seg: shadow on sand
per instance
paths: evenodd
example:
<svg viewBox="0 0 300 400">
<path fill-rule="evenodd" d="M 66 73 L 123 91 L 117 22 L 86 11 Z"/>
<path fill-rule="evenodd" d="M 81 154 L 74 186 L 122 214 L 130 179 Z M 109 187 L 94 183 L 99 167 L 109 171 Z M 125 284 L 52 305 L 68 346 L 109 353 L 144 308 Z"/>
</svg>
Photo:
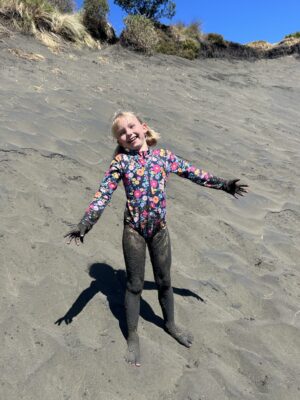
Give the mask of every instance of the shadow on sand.
<svg viewBox="0 0 300 400">
<path fill-rule="evenodd" d="M 55 324 L 60 325 L 63 321 L 67 324 L 72 323 L 73 318 L 77 316 L 84 308 L 91 299 L 99 292 L 100 292 L 106 296 L 110 309 L 115 318 L 119 321 L 120 330 L 125 338 L 127 337 L 126 321 L 125 317 L 124 300 L 126 285 L 126 275 L 124 270 L 114 270 L 110 265 L 103 263 L 94 263 L 88 267 L 89 274 L 93 279 L 89 287 L 82 291 L 82 292 L 64 316 L 58 319 Z M 150 305 L 141 297 L 141 305 L 140 314 L 142 318 L 162 328 L 163 328 L 163 320 L 160 316 L 156 315 Z M 202 298 L 190 290 L 173 287 L 174 293 L 183 296 L 191 296 L 201 301 L 205 301 Z M 156 290 L 155 282 L 145 281 L 144 286 L 144 290 Z"/>
</svg>

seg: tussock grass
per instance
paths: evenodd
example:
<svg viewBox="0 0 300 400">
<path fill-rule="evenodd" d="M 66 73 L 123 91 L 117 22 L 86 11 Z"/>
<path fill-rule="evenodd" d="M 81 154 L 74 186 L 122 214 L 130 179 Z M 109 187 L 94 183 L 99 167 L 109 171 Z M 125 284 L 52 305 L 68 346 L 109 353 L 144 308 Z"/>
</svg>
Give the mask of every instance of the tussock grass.
<svg viewBox="0 0 300 400">
<path fill-rule="evenodd" d="M 25 33 L 34 35 L 52 50 L 58 51 L 63 41 L 68 41 L 78 46 L 86 46 L 92 48 L 100 48 L 99 42 L 95 41 L 87 31 L 82 22 L 82 17 L 79 13 L 75 14 L 63 14 L 45 0 L 0 0 L 0 18 L 5 21 L 19 31 Z"/>
</svg>

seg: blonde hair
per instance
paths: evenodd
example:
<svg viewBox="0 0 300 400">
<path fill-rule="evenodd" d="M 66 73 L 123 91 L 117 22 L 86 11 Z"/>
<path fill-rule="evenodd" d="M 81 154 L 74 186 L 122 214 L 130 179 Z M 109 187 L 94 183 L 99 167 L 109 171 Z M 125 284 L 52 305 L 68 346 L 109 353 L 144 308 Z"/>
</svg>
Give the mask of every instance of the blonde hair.
<svg viewBox="0 0 300 400">
<path fill-rule="evenodd" d="M 117 122 L 119 118 L 124 117 L 134 117 L 142 124 L 145 122 L 138 116 L 134 113 L 130 111 L 119 111 L 114 114 L 114 115 L 112 123 L 112 129 L 111 127 L 112 136 L 117 139 Z M 148 128 L 148 129 L 145 135 L 146 135 L 146 142 L 149 147 L 154 146 L 156 145 L 160 137 L 160 134 L 149 127 Z M 124 149 L 125 150 L 122 146 L 118 145 L 117 146 L 114 152 L 114 156 L 115 156 L 120 153 L 124 153 Z"/>
</svg>

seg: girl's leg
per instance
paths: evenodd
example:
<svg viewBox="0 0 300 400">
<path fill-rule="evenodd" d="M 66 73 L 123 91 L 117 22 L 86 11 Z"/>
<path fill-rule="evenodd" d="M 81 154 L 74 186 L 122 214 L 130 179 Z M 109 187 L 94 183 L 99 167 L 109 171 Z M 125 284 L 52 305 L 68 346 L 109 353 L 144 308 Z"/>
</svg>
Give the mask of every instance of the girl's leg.
<svg viewBox="0 0 300 400">
<path fill-rule="evenodd" d="M 158 296 L 164 319 L 166 331 L 180 343 L 187 347 L 191 346 L 193 338 L 191 334 L 181 329 L 175 324 L 174 317 L 174 301 L 173 290 L 171 284 L 170 270 L 171 266 L 171 246 L 170 239 L 167 227 L 165 227 L 158 232 L 148 243 L 149 252 L 153 268 L 154 276 L 158 289 Z"/>
<path fill-rule="evenodd" d="M 131 227 L 125 224 L 123 235 L 123 249 L 126 267 L 127 281 L 125 299 L 125 306 L 128 334 L 127 340 L 128 348 L 126 358 L 127 362 L 140 366 L 140 359 L 139 338 L 137 332 L 138 321 L 140 310 L 140 299 L 144 284 L 145 262 L 146 243 L 143 237 Z"/>
</svg>

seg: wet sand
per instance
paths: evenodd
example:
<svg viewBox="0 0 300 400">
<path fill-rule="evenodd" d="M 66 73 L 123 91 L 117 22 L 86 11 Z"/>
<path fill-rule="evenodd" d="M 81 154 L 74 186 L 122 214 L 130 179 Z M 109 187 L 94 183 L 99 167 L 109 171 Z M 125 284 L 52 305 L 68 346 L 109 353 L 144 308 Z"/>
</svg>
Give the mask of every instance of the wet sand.
<svg viewBox="0 0 300 400">
<path fill-rule="evenodd" d="M 300 171 L 300 59 L 291 56 L 276 60 L 244 61 L 206 60 L 191 61 L 159 55 L 149 58 L 115 47 L 94 51 L 69 49 L 56 56 L 32 38 L 16 35 L 0 40 L 1 99 L 0 103 L 1 239 L 1 310 L 0 331 L 2 342 L 0 353 L 1 389 L 3 399 L 31 399 L 170 400 L 297 400 L 300 396 L 300 274 L 299 269 L 300 247 Z M 97 188 L 98 184 L 109 164 L 115 145 L 110 136 L 110 120 L 118 108 L 138 111 L 162 136 L 160 147 L 167 148 L 218 176 L 229 178 L 237 177 L 250 186 L 250 193 L 239 201 L 222 192 L 203 188 L 176 176 L 171 177 L 168 186 L 168 223 L 173 249 L 173 282 L 177 322 L 193 331 L 195 340 L 191 350 L 182 347 L 164 332 L 150 262 L 147 256 L 146 277 L 139 327 L 142 356 L 142 368 L 129 367 L 124 360 L 125 351 L 123 298 L 125 282 L 124 263 L 121 248 L 122 224 L 125 196 L 121 184 L 100 220 L 80 247 L 66 245 L 62 237 L 69 229 L 69 224 L 78 222 Z M 29 60 L 8 49 L 20 49 L 42 55 L 39 61 Z M 69 324 L 54 325 L 69 311 Z"/>
</svg>

